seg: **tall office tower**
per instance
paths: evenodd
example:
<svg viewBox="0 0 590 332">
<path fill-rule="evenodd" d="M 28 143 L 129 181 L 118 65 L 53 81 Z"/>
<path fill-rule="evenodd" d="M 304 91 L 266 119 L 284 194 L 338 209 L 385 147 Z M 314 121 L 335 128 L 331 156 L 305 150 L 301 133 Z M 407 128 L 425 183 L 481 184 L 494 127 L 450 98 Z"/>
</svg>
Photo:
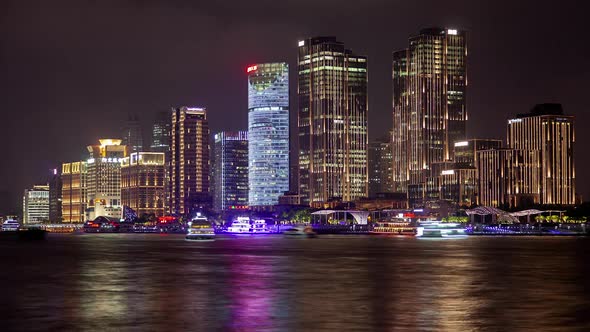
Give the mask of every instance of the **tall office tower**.
<svg viewBox="0 0 590 332">
<path fill-rule="evenodd" d="M 214 207 L 216 211 L 222 211 L 232 209 L 244 209 L 248 204 L 248 132 L 243 131 L 237 132 L 221 132 L 214 135 L 214 187 Z"/>
<path fill-rule="evenodd" d="M 351 201 L 368 195 L 368 182 L 367 151 L 368 147 L 367 128 L 368 105 L 367 100 L 367 57 L 355 55 L 334 37 L 317 37 L 299 41 L 298 56 L 298 95 L 299 107 L 298 118 L 299 140 L 299 189 L 304 198 L 305 202 L 313 206 L 319 206 L 333 198 L 338 197 L 345 201 Z"/>
<path fill-rule="evenodd" d="M 137 116 L 133 115 L 130 115 L 127 121 L 123 130 L 123 135 L 122 144 L 128 147 L 128 152 L 138 152 L 143 151 L 144 146 L 143 143 L 143 136 L 140 122 Z"/>
<path fill-rule="evenodd" d="M 116 218 L 120 218 L 122 214 L 121 193 L 121 162 L 123 158 L 127 156 L 127 146 L 121 144 L 121 140 L 117 139 L 100 139 L 98 145 L 91 145 L 87 147 L 89 154 L 89 158 L 87 161 L 87 198 L 88 207 L 86 216 L 87 220 L 92 220 L 99 216 L 103 216 Z"/>
<path fill-rule="evenodd" d="M 170 116 L 170 112 L 158 112 L 152 127 L 152 131 L 151 152 L 159 152 L 168 153 L 170 150 L 171 121 Z M 166 158 L 167 161 L 170 158 Z"/>
<path fill-rule="evenodd" d="M 248 81 L 248 136 L 249 142 L 248 146 L 249 152 L 248 156 L 249 176 L 249 206 L 254 207 L 272 206 L 278 204 L 278 197 L 289 190 L 289 72 L 287 63 L 263 63 L 247 67 Z"/>
<path fill-rule="evenodd" d="M 575 204 L 575 181 L 574 148 L 575 137 L 573 116 L 564 115 L 561 104 L 539 104 L 534 107 L 529 114 L 519 114 L 516 118 L 508 120 L 507 144 L 510 149 L 539 151 L 540 157 L 540 172 L 537 184 L 540 189 L 540 204 Z"/>
<path fill-rule="evenodd" d="M 80 223 L 85 221 L 85 212 L 87 205 L 87 163 L 84 161 L 77 161 L 79 162 L 63 163 L 61 173 L 62 189 L 61 193 L 62 199 L 62 221 L 65 223 Z"/>
<path fill-rule="evenodd" d="M 153 214 L 157 216 L 164 215 L 166 195 L 165 190 L 165 177 L 166 171 L 165 157 L 164 153 L 152 152 L 135 152 L 122 159 L 121 166 L 121 201 L 123 206 L 127 206 L 134 210 L 138 216 Z"/>
<path fill-rule="evenodd" d="M 62 222 L 62 179 L 57 169 L 52 169 L 49 182 L 49 221 L 53 223 L 58 223 Z"/>
<path fill-rule="evenodd" d="M 392 155 L 391 142 L 389 137 L 384 137 L 369 143 L 368 155 L 369 163 L 369 196 L 372 197 L 379 193 L 393 192 L 392 171 Z"/>
<path fill-rule="evenodd" d="M 31 224 L 44 222 L 49 220 L 49 185 L 36 185 L 29 189 L 25 189 L 23 197 L 23 224 Z"/>
<path fill-rule="evenodd" d="M 441 162 L 453 159 L 453 142 L 464 140 L 467 120 L 466 101 L 466 90 L 467 86 L 466 67 L 467 48 L 465 32 L 452 29 L 431 28 L 422 30 L 419 35 L 409 39 L 409 48 L 393 53 L 393 118 L 394 190 L 406 192 L 410 185 L 421 186 L 430 174 L 432 163 Z"/>
<path fill-rule="evenodd" d="M 211 198 L 209 190 L 209 156 L 210 152 L 209 139 L 209 128 L 205 108 L 186 107 L 172 108 L 171 145 L 171 169 L 170 173 L 171 201 L 170 209 L 175 214 L 189 214 L 200 209 L 206 209 L 211 208 Z"/>
</svg>

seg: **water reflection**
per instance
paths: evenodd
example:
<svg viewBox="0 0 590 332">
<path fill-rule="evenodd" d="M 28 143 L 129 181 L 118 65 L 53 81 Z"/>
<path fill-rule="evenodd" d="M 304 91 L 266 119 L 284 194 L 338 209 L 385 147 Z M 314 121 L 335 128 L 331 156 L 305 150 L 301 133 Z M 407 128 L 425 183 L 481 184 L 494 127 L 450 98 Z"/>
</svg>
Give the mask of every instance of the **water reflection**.
<svg viewBox="0 0 590 332">
<path fill-rule="evenodd" d="M 1 331 L 42 329 L 65 330 L 122 330 L 325 331 L 362 331 L 418 330 L 441 331 L 498 330 L 588 330 L 590 326 L 590 300 L 585 293 L 590 287 L 589 239 L 555 238 L 473 238 L 451 241 L 422 241 L 412 238 L 324 236 L 319 239 L 290 240 L 279 237 L 249 238 L 222 238 L 208 244 L 185 242 L 180 236 L 134 235 L 50 236 L 46 243 L 0 243 L 2 258 L 0 304 L 5 315 L 0 325 Z"/>
</svg>

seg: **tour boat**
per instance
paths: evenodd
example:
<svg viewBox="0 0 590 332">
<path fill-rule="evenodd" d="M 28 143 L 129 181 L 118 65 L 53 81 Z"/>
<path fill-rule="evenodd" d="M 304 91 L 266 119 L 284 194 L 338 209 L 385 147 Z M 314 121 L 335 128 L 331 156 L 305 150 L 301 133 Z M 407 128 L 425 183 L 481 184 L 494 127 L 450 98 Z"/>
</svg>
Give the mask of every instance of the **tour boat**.
<svg viewBox="0 0 590 332">
<path fill-rule="evenodd" d="M 206 217 L 197 214 L 197 217 L 193 218 L 189 223 L 188 231 L 185 239 L 192 241 L 211 241 L 215 240 L 215 234 L 214 229 L 211 224 Z"/>
<path fill-rule="evenodd" d="M 11 219 L 7 219 L 2 225 L 1 230 L 4 231 L 18 231 L 20 227 L 20 225 L 17 220 Z"/>
<path fill-rule="evenodd" d="M 424 238 L 457 238 L 466 237 L 467 235 L 465 227 L 458 223 L 445 223 L 437 221 L 433 221 L 431 222 L 422 222 L 417 229 L 417 233 L 416 236 Z"/>
<path fill-rule="evenodd" d="M 415 236 L 417 232 L 417 227 L 411 225 L 411 223 L 404 220 L 392 220 L 394 221 L 382 222 L 377 222 L 371 231 L 369 231 L 369 234 L 380 235 L 396 235 Z"/>
<path fill-rule="evenodd" d="M 233 221 L 231 225 L 229 226 L 225 232 L 231 234 L 249 234 L 251 233 L 251 229 L 250 218 L 248 217 L 238 217 L 237 219 Z"/>
<path fill-rule="evenodd" d="M 265 220 L 255 220 L 252 226 L 252 233 L 257 234 L 268 234 L 273 232 L 268 228 Z"/>
</svg>

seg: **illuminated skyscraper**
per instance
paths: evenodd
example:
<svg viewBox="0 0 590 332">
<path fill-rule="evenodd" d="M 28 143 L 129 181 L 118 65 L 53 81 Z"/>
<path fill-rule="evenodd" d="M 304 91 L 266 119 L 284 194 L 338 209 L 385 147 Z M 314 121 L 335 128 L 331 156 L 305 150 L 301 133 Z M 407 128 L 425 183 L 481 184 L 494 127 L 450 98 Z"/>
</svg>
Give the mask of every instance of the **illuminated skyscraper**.
<svg viewBox="0 0 590 332">
<path fill-rule="evenodd" d="M 248 78 L 248 139 L 249 205 L 253 207 L 270 206 L 278 204 L 278 197 L 289 190 L 289 72 L 287 63 L 265 63 L 253 65 L 247 68 Z"/>
<path fill-rule="evenodd" d="M 367 57 L 355 55 L 334 37 L 317 37 L 299 41 L 298 56 L 298 92 L 299 110 L 298 114 L 299 144 L 299 191 L 305 202 L 318 207 L 332 198 L 338 197 L 345 201 L 351 201 L 368 195 L 367 141 Z"/>
<path fill-rule="evenodd" d="M 575 180 L 574 147 L 575 138 L 574 127 L 574 117 L 563 114 L 562 106 L 558 104 L 538 104 L 528 113 L 519 115 L 515 118 L 508 121 L 507 144 L 509 149 L 538 151 L 540 160 L 540 168 L 539 177 L 534 184 L 539 187 L 540 204 L 575 204 Z"/>
<path fill-rule="evenodd" d="M 136 152 L 143 151 L 144 146 L 143 141 L 143 136 L 142 131 L 141 124 L 138 118 L 134 115 L 130 115 L 127 121 L 123 130 L 123 135 L 122 144 L 128 147 L 128 152 Z"/>
<path fill-rule="evenodd" d="M 88 146 L 89 158 L 86 162 L 87 173 L 86 178 L 87 189 L 86 194 L 87 207 L 86 216 L 86 220 L 93 220 L 97 217 L 102 216 L 117 218 L 121 217 L 122 210 L 121 197 L 121 162 L 123 158 L 127 156 L 127 146 L 121 144 L 121 139 L 100 139 L 99 144 Z"/>
<path fill-rule="evenodd" d="M 189 214 L 198 210 L 211 208 L 211 200 L 209 184 L 209 155 L 210 151 L 209 140 L 209 128 L 205 108 L 186 107 L 172 108 L 171 145 L 171 169 L 170 173 L 171 199 L 170 211 L 179 214 Z"/>
<path fill-rule="evenodd" d="M 453 144 L 457 141 L 464 140 L 467 120 L 466 97 L 467 80 L 466 73 L 466 65 L 467 49 L 465 32 L 452 29 L 431 28 L 422 30 L 419 35 L 411 38 L 409 48 L 393 53 L 393 157 L 394 161 L 393 172 L 394 190 L 404 192 L 414 190 L 407 188 L 411 185 L 422 186 L 431 175 L 431 167 L 433 163 L 453 160 Z"/>
<path fill-rule="evenodd" d="M 217 211 L 222 211 L 230 209 L 243 209 L 247 207 L 248 203 L 248 136 L 246 131 L 240 131 L 238 132 L 222 132 L 215 134 L 214 139 L 214 206 Z"/>
<path fill-rule="evenodd" d="M 86 194 L 87 190 L 87 165 L 85 161 L 77 161 L 79 162 L 63 163 L 62 166 L 61 176 L 62 186 L 61 194 L 62 198 L 62 221 L 65 223 L 80 223 L 85 221 L 85 212 L 87 205 L 87 198 Z"/>
<path fill-rule="evenodd" d="M 127 206 L 134 210 L 138 216 L 146 214 L 153 214 L 157 216 L 164 215 L 165 202 L 166 198 L 165 187 L 165 173 L 166 166 L 164 153 L 150 152 L 136 152 L 127 157 L 123 158 L 121 165 L 121 200 L 123 206 Z"/>
<path fill-rule="evenodd" d="M 44 222 L 49 220 L 49 185 L 35 185 L 33 188 L 24 190 L 23 201 L 23 224 L 31 224 Z"/>
</svg>

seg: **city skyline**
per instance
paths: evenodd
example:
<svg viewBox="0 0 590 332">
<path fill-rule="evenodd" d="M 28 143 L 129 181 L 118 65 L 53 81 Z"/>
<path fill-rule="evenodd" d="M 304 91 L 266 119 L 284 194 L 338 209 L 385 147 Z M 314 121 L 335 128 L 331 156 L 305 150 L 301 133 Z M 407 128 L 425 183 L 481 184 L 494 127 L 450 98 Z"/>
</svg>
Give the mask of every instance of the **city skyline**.
<svg viewBox="0 0 590 332">
<path fill-rule="evenodd" d="M 8 155 L 14 163 L 2 165 L 2 174 L 9 174 L 8 169 L 15 166 L 20 170 L 13 176 L 4 178 L 0 190 L 5 193 L 0 196 L 14 208 L 18 208 L 19 193 L 25 188 L 41 181 L 49 168 L 59 167 L 61 161 L 83 160 L 83 152 L 74 142 L 92 142 L 101 137 L 115 136 L 117 128 L 107 126 L 114 120 L 121 122 L 128 114 L 128 108 L 143 111 L 142 121 L 149 121 L 157 110 L 180 104 L 199 104 L 218 111 L 209 113 L 212 131 L 243 129 L 246 91 L 243 91 L 243 67 L 261 60 L 281 61 L 287 59 L 293 73 L 294 55 L 297 40 L 331 32 L 357 52 L 367 55 L 371 64 L 369 84 L 369 139 L 385 134 L 389 128 L 390 109 L 389 60 L 392 52 L 405 46 L 405 41 L 421 28 L 438 25 L 464 29 L 469 33 L 469 60 L 470 96 L 468 100 L 470 117 L 467 138 L 498 138 L 504 140 L 506 120 L 515 114 L 526 112 L 535 104 L 547 102 L 563 103 L 565 114 L 576 115 L 576 121 L 582 124 L 587 121 L 581 94 L 585 72 L 573 72 L 575 66 L 569 63 L 558 69 L 546 68 L 541 75 L 536 71 L 541 63 L 565 57 L 573 63 L 586 46 L 575 45 L 563 50 L 557 46 L 570 44 L 561 32 L 575 26 L 575 19 L 565 23 L 564 28 L 554 30 L 540 25 L 538 35 L 529 33 L 531 39 L 523 40 L 508 33 L 520 28 L 522 33 L 534 30 L 519 19 L 509 17 L 502 26 L 492 24 L 492 18 L 498 14 L 494 6 L 488 14 L 489 18 L 482 23 L 474 23 L 478 12 L 458 18 L 447 10 L 429 13 L 421 22 L 415 19 L 397 23 L 394 30 L 386 33 L 395 37 L 385 42 L 381 38 L 379 45 L 362 37 L 368 35 L 378 37 L 386 34 L 369 27 L 355 33 L 350 29 L 335 32 L 319 23 L 306 28 L 295 23 L 297 30 L 266 32 L 273 47 L 263 46 L 254 38 L 249 37 L 238 43 L 246 51 L 234 53 L 236 57 L 222 56 L 216 68 L 224 73 L 237 69 L 242 75 L 229 74 L 227 81 L 208 74 L 202 79 L 193 75 L 184 75 L 171 69 L 164 77 L 149 76 L 145 85 L 148 89 L 124 90 L 110 95 L 102 75 L 91 74 L 89 80 L 82 80 L 74 95 L 65 97 L 60 92 L 75 76 L 76 70 L 93 70 L 88 65 L 93 58 L 74 45 L 69 45 L 73 55 L 81 55 L 80 62 L 54 73 L 62 79 L 46 93 L 37 89 L 39 82 L 29 81 L 32 89 L 28 90 L 20 78 L 8 85 L 20 98 L 9 96 L 3 103 L 4 109 L 16 109 L 21 103 L 24 111 L 7 117 L 8 124 L 4 133 L 10 141 L 17 139 L 21 143 L 9 148 Z M 23 46 L 9 38 L 9 47 L 14 44 L 6 59 L 15 60 L 14 68 L 7 68 L 7 78 L 16 77 L 14 73 L 27 61 L 38 64 L 40 72 L 48 72 L 42 61 L 32 56 L 16 61 Z M 174 91 L 167 87 L 158 96 L 151 96 L 150 88 L 170 81 L 180 80 L 191 88 L 173 84 Z M 169 56 L 147 57 L 147 63 L 132 64 L 133 69 L 162 62 L 169 69 Z M 198 58 L 181 58 L 179 63 L 191 73 L 200 68 Z M 577 180 L 578 191 L 588 198 L 588 175 L 579 172 Z M 539 17 L 550 17 L 554 12 L 541 3 L 532 9 Z M 559 41 L 557 45 L 540 48 L 531 45 L 548 36 Z M 115 68 L 134 59 L 124 55 L 119 58 L 107 57 L 108 62 Z M 361 5 L 360 16 L 377 18 L 382 17 L 368 5 Z M 28 30 L 26 36 L 34 42 L 45 18 Z M 233 98 L 222 98 L 214 89 L 226 83 Z M 579 130 L 576 139 L 578 148 L 588 142 L 588 134 Z M 501 89 L 494 87 L 501 73 L 511 72 L 510 80 L 504 81 Z M 222 32 L 224 38 L 241 39 L 234 26 L 229 26 L 229 32 Z M 39 148 L 37 142 L 44 139 L 42 134 L 47 135 L 51 149 Z M 52 55 L 52 47 L 41 42 L 31 44 Z M 111 9 L 126 13 L 134 13 L 140 9 L 130 5 L 124 8 Z M 579 170 L 588 157 L 578 152 L 576 160 Z M 27 8 L 8 7 L 10 13 L 22 14 Z M 140 82 L 131 78 L 128 71 L 124 71 L 122 77 L 125 82 Z M 19 123 L 27 123 L 30 130 L 15 131 Z M 215 44 L 215 54 L 225 54 L 220 45 Z M 95 85 L 99 87 L 100 95 L 87 89 Z M 64 35 L 64 44 L 76 33 L 72 32 Z M 211 87 L 202 88 L 201 81 L 212 82 Z M 23 98 L 23 91 L 31 91 L 34 96 Z M 469 5 L 465 4 L 459 13 L 469 12 Z M 23 77 L 31 77 L 31 71 L 23 70 Z M 49 33 L 58 33 L 60 28 L 51 28 Z M 100 114 L 88 122 L 88 115 Z M 150 11 L 155 9 L 147 5 L 143 10 Z M 61 58 L 49 58 L 61 64 Z M 248 24 L 238 20 L 237 26 Z M 85 29 L 94 29 L 90 23 Z M 21 23 L 7 21 L 17 26 Z M 108 10 L 99 6 L 98 11 Z M 122 27 L 128 26 L 115 20 Z M 44 75 L 40 82 L 47 81 Z M 174 9 L 167 9 L 179 15 Z M 81 114 L 72 113 L 74 109 Z"/>
</svg>

